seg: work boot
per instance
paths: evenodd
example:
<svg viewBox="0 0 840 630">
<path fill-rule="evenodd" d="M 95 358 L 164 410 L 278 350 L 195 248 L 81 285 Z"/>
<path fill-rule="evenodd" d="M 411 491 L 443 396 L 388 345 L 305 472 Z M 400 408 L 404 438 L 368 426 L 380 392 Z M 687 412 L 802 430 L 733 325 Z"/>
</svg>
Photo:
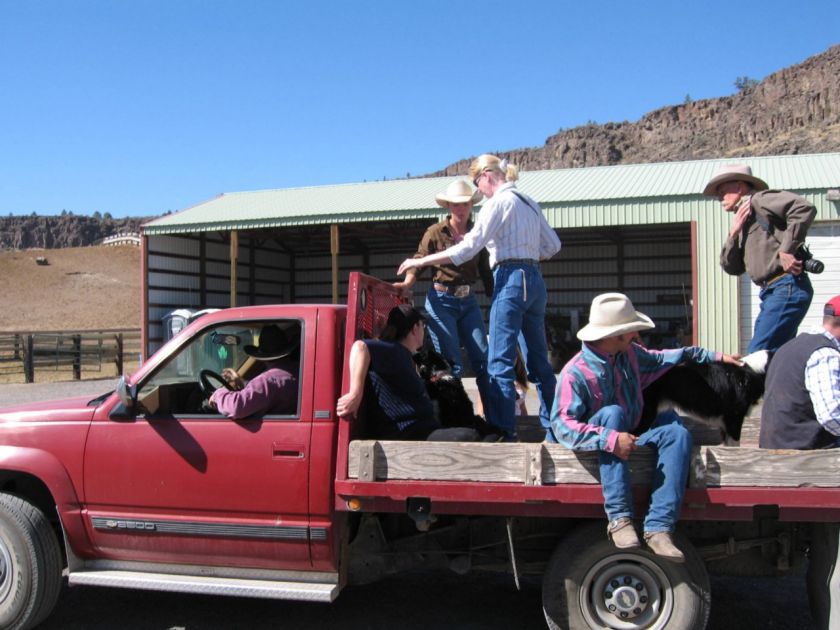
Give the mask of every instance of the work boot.
<svg viewBox="0 0 840 630">
<path fill-rule="evenodd" d="M 616 547 L 620 549 L 632 549 L 640 547 L 640 542 L 634 527 L 632 519 L 628 517 L 623 517 L 610 522 L 607 530 L 608 536 Z"/>
<path fill-rule="evenodd" d="M 671 533 L 663 531 L 657 532 L 644 532 L 644 539 L 649 549 L 657 555 L 677 563 L 682 563 L 686 560 L 683 552 L 674 545 Z"/>
</svg>

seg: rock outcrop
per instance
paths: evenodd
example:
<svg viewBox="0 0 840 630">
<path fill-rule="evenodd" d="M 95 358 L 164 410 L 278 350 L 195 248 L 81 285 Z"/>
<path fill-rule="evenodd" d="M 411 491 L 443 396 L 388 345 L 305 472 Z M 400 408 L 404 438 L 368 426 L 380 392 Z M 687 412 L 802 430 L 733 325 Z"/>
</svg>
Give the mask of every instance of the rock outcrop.
<svg viewBox="0 0 840 630">
<path fill-rule="evenodd" d="M 680 105 L 664 107 L 649 113 L 636 122 L 590 124 L 562 131 L 548 138 L 542 147 L 519 149 L 498 153 L 524 170 L 538 170 L 635 163 L 645 163 L 749 156 L 831 152 L 840 150 L 840 44 L 797 65 L 779 71 L 731 96 L 687 102 Z M 461 175 L 466 174 L 470 158 L 455 163 L 431 175 Z"/>
</svg>

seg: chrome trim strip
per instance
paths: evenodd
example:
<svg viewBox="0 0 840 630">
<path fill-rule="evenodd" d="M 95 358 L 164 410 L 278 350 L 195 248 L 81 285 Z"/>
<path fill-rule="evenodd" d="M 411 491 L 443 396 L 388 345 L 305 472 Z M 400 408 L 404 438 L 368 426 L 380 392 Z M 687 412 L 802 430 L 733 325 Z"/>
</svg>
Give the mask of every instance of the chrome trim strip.
<svg viewBox="0 0 840 630">
<path fill-rule="evenodd" d="M 112 517 L 91 517 L 91 523 L 95 529 L 108 532 L 126 531 L 149 533 L 248 538 L 258 538 L 300 540 L 309 540 L 309 528 L 305 526 L 277 526 L 243 525 L 137 519 L 128 519 Z"/>
</svg>

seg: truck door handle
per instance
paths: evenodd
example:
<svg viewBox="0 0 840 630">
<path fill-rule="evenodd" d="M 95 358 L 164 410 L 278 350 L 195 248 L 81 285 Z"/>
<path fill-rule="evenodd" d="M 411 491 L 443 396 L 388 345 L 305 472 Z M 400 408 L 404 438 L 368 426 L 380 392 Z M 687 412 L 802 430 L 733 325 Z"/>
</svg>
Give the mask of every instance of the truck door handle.
<svg viewBox="0 0 840 630">
<path fill-rule="evenodd" d="M 305 446 L 298 444 L 289 444 L 274 442 L 272 445 L 272 458 L 286 458 L 301 459 L 305 457 Z"/>
</svg>

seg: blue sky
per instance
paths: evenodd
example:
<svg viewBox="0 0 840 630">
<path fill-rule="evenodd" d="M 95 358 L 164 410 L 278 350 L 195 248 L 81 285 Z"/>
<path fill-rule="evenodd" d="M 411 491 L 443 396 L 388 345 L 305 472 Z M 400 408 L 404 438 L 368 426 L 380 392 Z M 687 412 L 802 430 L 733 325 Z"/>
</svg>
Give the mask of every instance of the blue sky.
<svg viewBox="0 0 840 630">
<path fill-rule="evenodd" d="M 331 184 L 423 174 L 478 153 L 541 145 L 558 130 L 592 122 L 632 121 L 661 106 L 732 94 L 736 76 L 760 78 L 840 44 L 836 0 L 739 2 L 619 1 L 600 2 L 461 0 L 307 0 L 303 2 L 249 0 L 0 0 L 0 215 L 110 212 L 113 216 L 150 216 L 187 207 L 223 192 Z"/>
</svg>

